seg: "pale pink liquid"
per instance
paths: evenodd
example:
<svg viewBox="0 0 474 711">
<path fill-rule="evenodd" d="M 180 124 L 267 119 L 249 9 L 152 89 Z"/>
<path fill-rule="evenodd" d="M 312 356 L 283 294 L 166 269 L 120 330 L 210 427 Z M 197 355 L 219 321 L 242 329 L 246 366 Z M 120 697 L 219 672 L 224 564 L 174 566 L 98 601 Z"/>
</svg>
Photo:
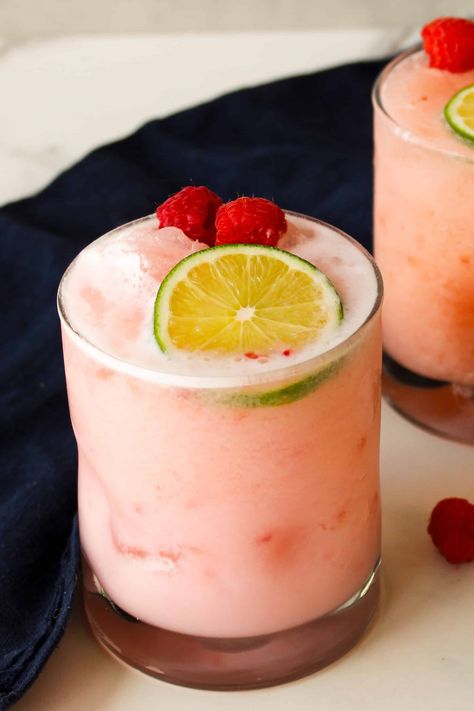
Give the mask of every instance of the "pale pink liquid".
<svg viewBox="0 0 474 711">
<path fill-rule="evenodd" d="M 474 81 L 474 71 L 458 74 L 429 68 L 424 52 L 415 52 L 386 69 L 375 94 L 375 256 L 383 274 L 385 289 L 384 312 L 384 347 L 391 357 L 411 370 L 431 378 L 467 385 L 474 385 L 474 146 L 457 138 L 444 120 L 443 108 L 454 93 Z"/>
<path fill-rule="evenodd" d="M 380 548 L 380 504 L 378 470 L 381 338 L 374 272 L 362 287 L 372 294 L 365 321 L 334 349 L 289 368 L 268 373 L 269 364 L 244 363 L 231 366 L 243 369 L 242 385 L 230 387 L 224 380 L 192 377 L 183 363 L 183 375 L 168 374 L 164 362 L 148 363 L 151 352 L 139 345 L 148 317 L 142 303 L 124 303 L 125 314 L 136 314 L 121 325 L 129 343 L 116 346 L 120 352 L 107 355 L 88 344 L 63 321 L 64 352 L 71 416 L 79 448 L 79 508 L 81 541 L 84 554 L 101 585 L 118 606 L 147 624 L 186 634 L 220 638 L 256 636 L 282 630 L 311 621 L 338 607 L 359 590 L 376 565 Z M 224 393 L 268 392 L 303 379 L 336 361 L 339 366 L 311 393 L 286 405 L 250 408 L 221 399 Z M 92 334 L 98 323 L 107 331 L 107 305 L 83 271 L 74 299 L 68 303 L 63 318 L 74 308 L 88 316 Z M 152 296 L 162 275 L 156 250 L 156 271 L 148 269 L 143 289 Z M 307 221 L 306 249 L 317 255 L 316 223 Z M 111 317 L 115 333 L 117 312 L 110 306 Z"/>
</svg>

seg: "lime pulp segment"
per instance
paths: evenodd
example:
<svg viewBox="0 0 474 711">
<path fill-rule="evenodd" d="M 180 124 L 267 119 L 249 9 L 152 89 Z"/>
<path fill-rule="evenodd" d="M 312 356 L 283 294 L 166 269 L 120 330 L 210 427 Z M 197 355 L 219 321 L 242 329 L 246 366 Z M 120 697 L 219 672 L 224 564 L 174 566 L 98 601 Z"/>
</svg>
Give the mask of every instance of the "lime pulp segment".
<svg viewBox="0 0 474 711">
<path fill-rule="evenodd" d="M 326 276 L 312 264 L 288 252 L 272 247 L 244 244 L 233 244 L 215 247 L 194 253 L 178 263 L 162 282 L 155 299 L 154 326 L 155 337 L 162 351 L 214 352 L 223 355 L 253 353 L 266 356 L 282 348 L 294 348 L 314 341 L 338 326 L 343 314 L 341 302 L 334 287 Z"/>
</svg>

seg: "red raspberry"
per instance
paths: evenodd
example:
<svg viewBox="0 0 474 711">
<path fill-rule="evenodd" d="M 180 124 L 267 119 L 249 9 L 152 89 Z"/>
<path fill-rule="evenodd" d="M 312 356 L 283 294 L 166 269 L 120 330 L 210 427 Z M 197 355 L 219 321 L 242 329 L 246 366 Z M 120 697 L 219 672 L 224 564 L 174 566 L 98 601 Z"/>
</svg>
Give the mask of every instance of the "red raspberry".
<svg viewBox="0 0 474 711">
<path fill-rule="evenodd" d="M 434 544 L 447 561 L 455 564 L 469 562 L 474 560 L 474 505 L 465 499 L 457 498 L 447 498 L 439 502 L 433 510 L 427 530 Z"/>
<path fill-rule="evenodd" d="M 287 225 L 284 213 L 276 204 L 269 200 L 263 198 L 247 197 L 242 197 L 223 205 L 218 209 L 216 217 L 216 227 L 217 231 L 216 244 L 243 243 L 258 244 L 268 246 L 275 246 L 280 238 L 286 231 Z"/>
<path fill-rule="evenodd" d="M 205 186 L 188 186 L 171 196 L 157 208 L 156 212 L 160 227 L 167 227 L 171 226 L 179 228 L 191 239 L 213 246 L 215 241 L 215 218 L 217 210 L 222 203 L 221 198 Z"/>
<path fill-rule="evenodd" d="M 441 17 L 426 25 L 421 32 L 425 51 L 429 56 L 429 66 L 449 71 L 455 73 L 462 73 L 474 68 L 474 22 L 466 19 Z"/>
</svg>

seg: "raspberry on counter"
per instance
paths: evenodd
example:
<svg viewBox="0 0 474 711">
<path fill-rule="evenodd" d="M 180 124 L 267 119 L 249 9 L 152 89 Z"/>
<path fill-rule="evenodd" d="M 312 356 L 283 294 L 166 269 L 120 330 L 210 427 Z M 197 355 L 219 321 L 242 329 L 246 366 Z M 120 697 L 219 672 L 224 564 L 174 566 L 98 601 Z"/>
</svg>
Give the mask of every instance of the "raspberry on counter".
<svg viewBox="0 0 474 711">
<path fill-rule="evenodd" d="M 433 510 L 427 530 L 434 544 L 447 561 L 454 564 L 464 563 L 474 561 L 474 505 L 465 499 L 459 498 L 447 498 L 440 501 Z"/>
</svg>

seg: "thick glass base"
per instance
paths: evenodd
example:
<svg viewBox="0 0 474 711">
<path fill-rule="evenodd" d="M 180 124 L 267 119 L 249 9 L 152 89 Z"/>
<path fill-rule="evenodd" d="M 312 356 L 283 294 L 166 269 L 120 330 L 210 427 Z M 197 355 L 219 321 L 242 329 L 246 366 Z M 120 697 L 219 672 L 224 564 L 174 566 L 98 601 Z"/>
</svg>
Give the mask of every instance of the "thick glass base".
<svg viewBox="0 0 474 711">
<path fill-rule="evenodd" d="M 136 669 L 167 682 L 201 689 L 238 690 L 271 686 L 304 676 L 324 667 L 347 652 L 359 639 L 368 625 L 377 607 L 380 586 L 378 564 L 363 585 L 347 602 L 323 617 L 294 628 L 259 637 L 225 639 L 196 637 L 160 629 L 141 622 L 116 606 L 87 583 L 93 579 L 86 563 L 84 598 L 86 613 L 94 635 L 109 653 Z"/>
<path fill-rule="evenodd" d="M 454 441 L 474 445 L 474 387 L 458 385 L 423 377 L 405 368 L 384 353 L 382 389 L 384 397 L 396 411 L 415 424 L 430 432 Z"/>
</svg>

